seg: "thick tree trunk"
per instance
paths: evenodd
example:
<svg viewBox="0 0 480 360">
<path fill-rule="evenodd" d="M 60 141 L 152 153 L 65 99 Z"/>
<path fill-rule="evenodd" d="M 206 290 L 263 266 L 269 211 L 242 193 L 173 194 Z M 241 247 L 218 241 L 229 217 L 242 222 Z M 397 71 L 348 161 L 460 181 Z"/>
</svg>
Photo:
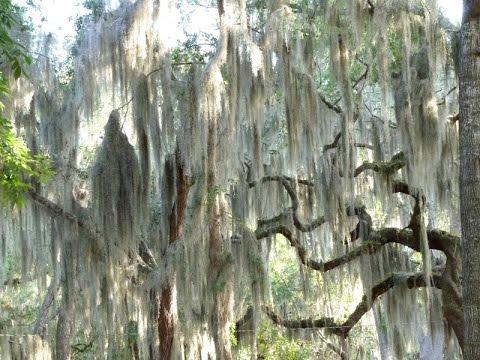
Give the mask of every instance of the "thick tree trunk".
<svg viewBox="0 0 480 360">
<path fill-rule="evenodd" d="M 168 245 L 172 245 L 181 233 L 181 226 L 184 220 L 185 212 L 187 205 L 188 194 L 190 186 L 181 157 L 180 152 L 177 150 L 171 164 L 167 170 L 173 174 L 170 180 L 170 187 L 177 189 L 169 218 L 169 237 Z M 174 281 L 168 281 L 157 300 L 157 324 L 159 340 L 159 352 L 162 359 L 170 359 L 172 356 L 172 348 L 174 339 L 175 325 L 173 309 L 173 305 Z"/>
<path fill-rule="evenodd" d="M 172 284 L 168 284 L 162 291 L 161 297 L 157 300 L 158 304 L 157 321 L 159 340 L 159 352 L 162 359 L 170 359 L 171 355 L 172 347 L 174 336 L 174 320 L 172 308 Z"/>
<path fill-rule="evenodd" d="M 480 0 L 464 0 L 464 15 L 461 33 L 460 74 L 459 84 L 460 96 L 460 190 L 463 256 L 462 266 L 463 278 L 463 303 L 465 326 L 464 359 L 469 360 L 480 359 L 480 325 L 480 263 Z"/>
<path fill-rule="evenodd" d="M 71 340 L 71 326 L 69 317 L 67 312 L 63 307 L 59 312 L 57 324 L 56 339 L 56 351 L 55 358 L 58 360 L 69 360 L 71 357 L 71 350 L 70 346 Z"/>
</svg>

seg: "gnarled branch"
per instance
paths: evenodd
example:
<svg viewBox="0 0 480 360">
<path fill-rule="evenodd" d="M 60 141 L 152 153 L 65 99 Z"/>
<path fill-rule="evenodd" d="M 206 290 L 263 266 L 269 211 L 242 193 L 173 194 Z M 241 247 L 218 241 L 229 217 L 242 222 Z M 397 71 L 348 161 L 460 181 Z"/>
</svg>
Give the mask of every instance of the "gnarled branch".
<svg viewBox="0 0 480 360">
<path fill-rule="evenodd" d="M 334 104 L 333 104 L 326 99 L 322 94 L 319 94 L 319 97 L 322 102 L 331 110 L 332 110 L 338 114 L 343 114 L 343 110 L 338 106 Z"/>
<path fill-rule="evenodd" d="M 297 211 L 299 204 L 299 200 L 296 192 L 292 184 L 294 180 L 290 177 L 279 175 L 264 176 L 259 182 L 263 183 L 271 181 L 276 181 L 281 183 L 287 192 L 291 200 L 292 204 L 290 207 L 281 214 L 273 218 L 266 220 L 258 220 L 257 238 L 262 238 L 274 233 L 275 231 L 275 224 L 279 224 L 290 219 L 298 230 L 305 232 L 309 232 L 317 228 L 326 222 L 325 218 L 322 216 L 315 219 L 309 223 L 303 223 L 298 216 Z M 309 186 L 313 186 L 312 182 L 308 180 L 298 180 L 298 183 Z M 249 182 L 249 187 L 255 186 L 258 182 Z"/>
<path fill-rule="evenodd" d="M 264 311 L 275 324 L 288 328 L 300 328 L 305 329 L 309 328 L 318 329 L 324 329 L 329 333 L 346 338 L 351 330 L 372 307 L 374 302 L 383 294 L 394 287 L 402 284 L 411 289 L 415 288 L 426 287 L 427 283 L 424 278 L 424 273 L 394 273 L 372 287 L 368 294 L 363 295 L 362 299 L 358 304 L 355 309 L 344 322 L 336 322 L 333 318 L 325 317 L 314 319 L 289 320 L 281 317 L 268 307 L 264 307 Z M 437 272 L 432 275 L 433 285 L 441 290 L 441 275 Z"/>
<path fill-rule="evenodd" d="M 75 215 L 67 211 L 57 204 L 34 191 L 32 189 L 25 195 L 37 204 L 43 207 L 49 213 L 53 216 L 65 219 L 71 223 L 81 228 L 85 229 L 90 236 L 94 238 L 96 234 L 92 232 L 91 228 L 87 222 L 81 219 Z"/>
<path fill-rule="evenodd" d="M 356 177 L 362 173 L 363 171 L 370 170 L 381 173 L 385 175 L 391 175 L 398 170 L 406 166 L 406 158 L 403 152 L 399 152 L 393 156 L 390 161 L 376 162 L 365 162 L 354 170 L 354 177 Z"/>
</svg>

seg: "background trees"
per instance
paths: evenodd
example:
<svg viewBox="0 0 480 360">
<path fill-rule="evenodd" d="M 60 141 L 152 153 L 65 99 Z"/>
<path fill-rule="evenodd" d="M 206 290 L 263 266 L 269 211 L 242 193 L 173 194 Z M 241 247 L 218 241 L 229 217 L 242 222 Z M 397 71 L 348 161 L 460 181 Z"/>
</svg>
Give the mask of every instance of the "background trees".
<svg viewBox="0 0 480 360">
<path fill-rule="evenodd" d="M 100 358 L 233 358 L 245 353 L 275 358 L 286 345 L 294 358 L 311 357 L 316 353 L 338 358 L 381 356 L 385 358 L 437 357 L 439 349 L 449 358 L 459 357 L 464 341 L 459 266 L 461 258 L 458 211 L 457 114 L 454 28 L 438 14 L 435 2 L 341 1 L 331 2 L 218 1 L 218 30 L 213 37 L 217 48 L 211 53 L 195 41 L 171 51 L 166 30 L 173 4 L 167 1 L 126 3 L 116 8 L 105 2 L 87 4 L 94 14 L 83 18 L 67 78 L 51 77 L 52 59 L 40 56 L 32 69 L 31 83 L 22 84 L 9 111 L 17 123 L 36 139 L 55 161 L 57 175 L 53 181 L 26 194 L 32 201 L 18 212 L 10 211 L 0 225 L 3 238 L 2 258 L 20 265 L 18 272 L 3 268 L 8 291 L 14 280 L 32 288 L 41 297 L 31 343 L 20 342 L 21 335 L 32 334 L 15 323 L 1 323 L 8 332 L 17 332 L 6 351 L 16 354 L 34 344 L 48 356 L 55 347 L 56 357 L 89 356 Z M 35 45 L 42 54 L 49 53 L 52 43 L 49 37 Z"/>
</svg>

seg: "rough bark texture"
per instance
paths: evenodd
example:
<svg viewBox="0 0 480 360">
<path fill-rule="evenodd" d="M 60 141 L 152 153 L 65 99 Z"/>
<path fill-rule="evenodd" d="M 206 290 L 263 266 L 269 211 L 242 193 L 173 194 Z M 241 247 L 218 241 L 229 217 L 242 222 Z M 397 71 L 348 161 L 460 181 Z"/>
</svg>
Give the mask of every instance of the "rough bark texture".
<svg viewBox="0 0 480 360">
<path fill-rule="evenodd" d="M 182 161 L 180 151 L 177 150 L 174 158 L 174 163 L 169 168 L 167 165 L 166 171 L 171 172 L 166 176 L 173 176 L 169 181 L 176 190 L 176 195 L 169 218 L 169 224 L 170 228 L 169 233 L 169 244 L 172 244 L 181 233 L 181 226 L 183 222 L 187 204 L 187 201 L 190 184 L 187 176 L 185 172 L 185 166 Z"/>
<path fill-rule="evenodd" d="M 58 316 L 56 338 L 56 348 L 55 359 L 60 360 L 69 360 L 71 357 L 71 350 L 70 346 L 71 338 L 71 326 L 68 314 L 64 309 L 61 309 Z"/>
<path fill-rule="evenodd" d="M 166 163 L 166 171 L 172 188 L 176 189 L 174 201 L 169 217 L 169 238 L 168 245 L 172 245 L 181 234 L 181 226 L 183 222 L 186 209 L 189 189 L 190 186 L 181 157 L 180 151 L 177 150 L 174 156 L 171 164 Z M 174 284 L 169 281 L 162 290 L 160 297 L 157 301 L 158 313 L 157 321 L 159 341 L 159 352 L 162 359 L 171 359 L 172 348 L 175 330 L 174 314 L 172 309 L 173 301 Z"/>
<path fill-rule="evenodd" d="M 460 74 L 459 84 L 460 94 L 460 192 L 463 250 L 464 257 L 462 262 L 463 276 L 463 305 L 465 326 L 464 360 L 480 359 L 480 325 L 480 220 L 480 82 L 480 0 L 464 0 L 464 15 L 461 33 Z"/>
<path fill-rule="evenodd" d="M 172 309 L 172 285 L 168 284 L 166 288 L 162 292 L 160 298 L 156 301 L 158 301 L 158 313 L 157 322 L 158 326 L 159 346 L 159 351 L 161 359 L 170 359 L 174 335 L 174 321 Z"/>
</svg>

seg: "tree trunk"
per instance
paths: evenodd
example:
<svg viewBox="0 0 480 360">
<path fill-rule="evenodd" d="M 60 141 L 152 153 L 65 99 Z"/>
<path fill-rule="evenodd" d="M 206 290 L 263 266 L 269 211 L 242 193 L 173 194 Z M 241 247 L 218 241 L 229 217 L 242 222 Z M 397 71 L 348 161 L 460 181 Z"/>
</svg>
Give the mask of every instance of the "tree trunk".
<svg viewBox="0 0 480 360">
<path fill-rule="evenodd" d="M 480 214 L 480 0 L 464 0 L 464 12 L 461 33 L 461 41 L 459 87 L 460 103 L 460 191 L 463 256 L 462 266 L 463 276 L 463 306 L 465 325 L 464 360 L 480 359 L 480 326 L 480 276 Z"/>
<path fill-rule="evenodd" d="M 162 290 L 161 296 L 158 300 L 158 308 L 157 323 L 159 339 L 159 352 L 162 359 L 170 359 L 171 355 L 172 347 L 174 336 L 174 315 L 172 311 L 172 295 L 173 287 L 170 283 Z"/>
<path fill-rule="evenodd" d="M 71 358 L 71 351 L 70 347 L 71 339 L 71 326 L 69 317 L 67 312 L 63 307 L 59 312 L 57 324 L 56 341 L 56 353 L 55 358 L 58 360 L 67 360 Z"/>
<path fill-rule="evenodd" d="M 189 181 L 184 168 L 180 153 L 177 148 L 175 155 L 170 164 L 167 162 L 167 169 L 172 175 L 170 182 L 170 187 L 175 188 L 176 192 L 174 200 L 169 217 L 169 237 L 168 245 L 172 245 L 181 234 L 181 226 L 184 220 L 185 211 L 187 206 L 187 199 L 190 186 Z M 162 359 L 170 359 L 172 356 L 172 349 L 174 338 L 175 326 L 173 306 L 174 280 L 170 280 L 162 290 L 160 296 L 157 300 L 157 324 L 159 340 L 159 353 Z"/>
</svg>

